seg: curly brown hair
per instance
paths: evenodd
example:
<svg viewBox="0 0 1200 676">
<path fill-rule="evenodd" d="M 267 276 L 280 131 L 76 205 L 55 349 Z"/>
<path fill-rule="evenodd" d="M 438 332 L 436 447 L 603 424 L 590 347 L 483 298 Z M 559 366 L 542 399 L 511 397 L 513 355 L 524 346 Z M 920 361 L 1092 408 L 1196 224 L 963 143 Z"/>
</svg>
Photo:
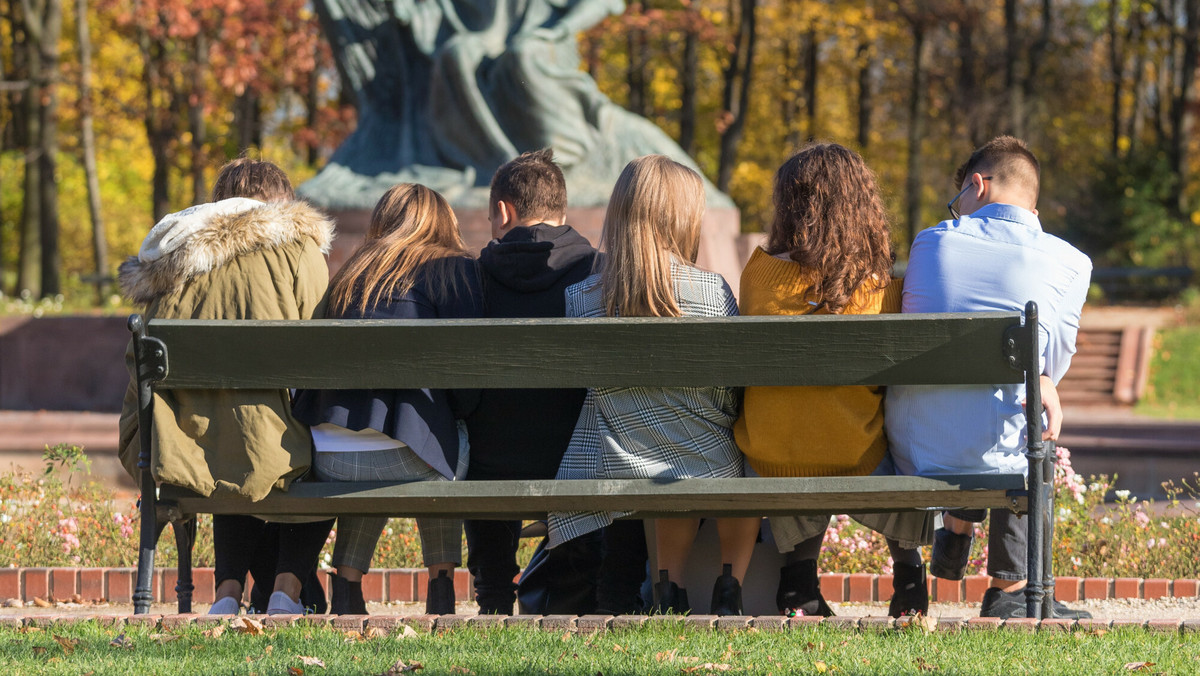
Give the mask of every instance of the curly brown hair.
<svg viewBox="0 0 1200 676">
<path fill-rule="evenodd" d="M 814 276 L 808 292 L 809 300 L 835 314 L 840 313 L 850 305 L 855 292 L 870 285 L 880 290 L 888 285 L 894 256 L 891 246 L 890 227 L 875 176 L 859 154 L 839 144 L 821 143 L 803 148 L 784 163 L 776 174 L 773 197 L 775 212 L 765 252 L 773 255 L 786 254 Z"/>
</svg>

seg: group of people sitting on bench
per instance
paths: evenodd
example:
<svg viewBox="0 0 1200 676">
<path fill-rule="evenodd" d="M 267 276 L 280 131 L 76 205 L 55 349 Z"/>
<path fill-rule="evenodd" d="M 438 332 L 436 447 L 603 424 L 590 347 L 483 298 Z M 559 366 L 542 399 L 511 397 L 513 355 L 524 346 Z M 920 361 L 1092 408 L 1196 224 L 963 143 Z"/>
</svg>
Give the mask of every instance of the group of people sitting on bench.
<svg viewBox="0 0 1200 676">
<path fill-rule="evenodd" d="M 892 279 L 891 227 L 876 177 L 856 152 L 835 143 L 810 144 L 785 161 L 775 176 L 770 234 L 742 271 L 739 299 L 721 276 L 695 267 L 706 196 L 697 172 L 664 156 L 645 156 L 628 163 L 612 190 L 598 250 L 567 224 L 566 182 L 549 149 L 525 153 L 500 168 L 491 181 L 489 211 L 492 239 L 476 258 L 463 244 L 455 214 L 441 194 L 419 184 L 397 184 L 374 207 L 365 241 L 330 280 L 325 259 L 334 232 L 331 220 L 295 197 L 286 174 L 268 162 L 240 158 L 220 169 L 210 202 L 166 216 L 119 271 L 122 290 L 151 319 L 338 319 L 557 317 L 694 317 L 921 312 L 1020 311 L 1029 299 L 1038 302 L 1046 438 L 1056 438 L 1062 419 L 1054 388 L 1069 366 L 1092 265 L 1086 255 L 1042 230 L 1038 217 L 1039 163 L 1021 140 L 1000 136 L 975 151 L 957 171 L 951 217 L 915 237 L 903 279 Z M 450 481 L 465 480 L 922 475 L 1024 472 L 1024 385 L 873 387 L 637 387 L 570 389 L 387 390 L 155 392 L 154 479 L 202 493 L 260 498 L 306 474 L 325 481 Z M 580 580 L 570 602 L 576 613 L 742 613 L 742 585 L 763 519 L 717 518 L 721 560 L 709 609 L 692 609 L 681 581 L 698 528 L 698 519 L 657 519 L 653 530 L 657 569 L 650 574 L 644 524 L 622 512 L 551 513 L 539 556 L 546 565 L 567 561 Z M 271 614 L 326 611 L 315 568 L 334 521 L 218 515 L 213 520 L 217 615 L 240 612 L 247 571 L 257 581 L 250 608 Z M 512 614 L 517 596 L 519 521 L 417 519 L 428 582 L 427 613 L 455 612 L 454 569 L 461 565 L 463 532 L 480 613 Z M 926 569 L 920 547 L 932 544 L 931 574 L 962 580 L 982 512 L 853 514 L 887 540 L 894 583 L 889 615 L 928 613 Z M 770 517 L 770 537 L 784 558 L 775 601 L 783 614 L 832 615 L 819 585 L 818 560 L 831 516 Z M 990 516 L 987 571 L 992 579 L 980 614 L 993 617 L 1024 617 L 1026 518 L 995 509 Z M 340 516 L 333 553 L 329 613 L 366 614 L 362 583 L 387 519 Z M 136 397 L 131 387 L 121 419 L 121 457 L 136 479 L 139 451 Z M 1087 617 L 1057 603 L 1057 616 Z"/>
</svg>

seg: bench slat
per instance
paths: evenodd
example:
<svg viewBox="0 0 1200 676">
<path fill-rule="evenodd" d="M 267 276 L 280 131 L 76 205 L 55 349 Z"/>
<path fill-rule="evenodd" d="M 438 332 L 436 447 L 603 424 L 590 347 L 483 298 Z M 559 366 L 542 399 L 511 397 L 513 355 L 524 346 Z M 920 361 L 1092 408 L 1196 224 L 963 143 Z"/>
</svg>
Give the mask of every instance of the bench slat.
<svg viewBox="0 0 1200 676">
<path fill-rule="evenodd" d="M 640 479 L 572 481 L 568 480 L 384 483 L 333 483 L 311 482 L 295 483 L 288 492 L 276 491 L 257 503 L 223 496 L 207 499 L 164 486 L 159 503 L 175 504 L 183 513 L 335 515 L 454 516 L 469 518 L 543 519 L 547 512 L 579 509 L 580 505 L 604 511 L 635 511 L 641 517 L 678 516 L 678 510 L 708 516 L 752 516 L 899 511 L 917 508 L 1010 508 L 1022 512 L 1026 509 L 1025 482 L 1021 475 L 974 475 L 931 478 L 891 476 L 792 478 L 695 479 L 664 481 Z"/>
<path fill-rule="evenodd" d="M 334 321 L 257 321 L 153 320 L 147 332 L 167 344 L 169 371 L 157 388 L 469 388 L 524 387 L 850 385 L 1021 383 L 1022 373 L 1011 368 L 1003 352 L 1003 330 L 1020 322 L 1016 312 L 854 316 L 682 318 Z"/>
</svg>

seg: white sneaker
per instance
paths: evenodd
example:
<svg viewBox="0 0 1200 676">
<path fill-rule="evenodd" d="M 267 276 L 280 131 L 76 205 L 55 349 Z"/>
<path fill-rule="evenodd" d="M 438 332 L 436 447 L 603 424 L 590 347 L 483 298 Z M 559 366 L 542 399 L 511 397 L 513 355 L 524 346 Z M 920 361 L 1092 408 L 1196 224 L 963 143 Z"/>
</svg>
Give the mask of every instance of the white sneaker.
<svg viewBox="0 0 1200 676">
<path fill-rule="evenodd" d="M 303 605 L 297 601 L 293 601 L 285 592 L 280 591 L 276 591 L 270 597 L 266 615 L 279 615 L 290 614 L 303 615 L 305 611 Z"/>
<path fill-rule="evenodd" d="M 231 596 L 226 596 L 214 602 L 207 613 L 210 615 L 235 615 L 239 614 L 240 608 L 240 604 L 236 598 Z"/>
</svg>

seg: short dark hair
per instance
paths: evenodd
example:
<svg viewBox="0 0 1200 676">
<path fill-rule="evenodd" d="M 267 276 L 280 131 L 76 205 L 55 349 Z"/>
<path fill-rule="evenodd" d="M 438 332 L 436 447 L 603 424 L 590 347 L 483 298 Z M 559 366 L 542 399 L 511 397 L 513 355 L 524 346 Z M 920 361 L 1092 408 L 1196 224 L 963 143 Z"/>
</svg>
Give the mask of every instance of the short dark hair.
<svg viewBox="0 0 1200 676">
<path fill-rule="evenodd" d="M 500 167 L 492 177 L 488 211 L 494 210 L 499 201 L 509 202 L 514 208 L 519 219 L 559 219 L 565 214 L 567 206 L 566 183 L 561 169 L 554 161 L 552 149 L 547 148 L 524 153 Z"/>
<path fill-rule="evenodd" d="M 1040 188 L 1040 164 L 1025 142 L 1013 136 L 998 136 L 973 152 L 966 162 L 957 169 L 955 177 L 955 188 L 960 187 L 969 176 L 975 173 L 991 175 L 994 181 L 1004 185 L 1025 190 L 1030 194 L 1032 202 L 1036 204 Z"/>
<path fill-rule="evenodd" d="M 286 174 L 277 166 L 271 162 L 242 157 L 229 162 L 220 168 L 213 187 L 212 198 L 213 202 L 235 197 L 251 198 L 269 202 L 274 201 L 290 201 L 295 199 L 294 190 Z"/>
</svg>

